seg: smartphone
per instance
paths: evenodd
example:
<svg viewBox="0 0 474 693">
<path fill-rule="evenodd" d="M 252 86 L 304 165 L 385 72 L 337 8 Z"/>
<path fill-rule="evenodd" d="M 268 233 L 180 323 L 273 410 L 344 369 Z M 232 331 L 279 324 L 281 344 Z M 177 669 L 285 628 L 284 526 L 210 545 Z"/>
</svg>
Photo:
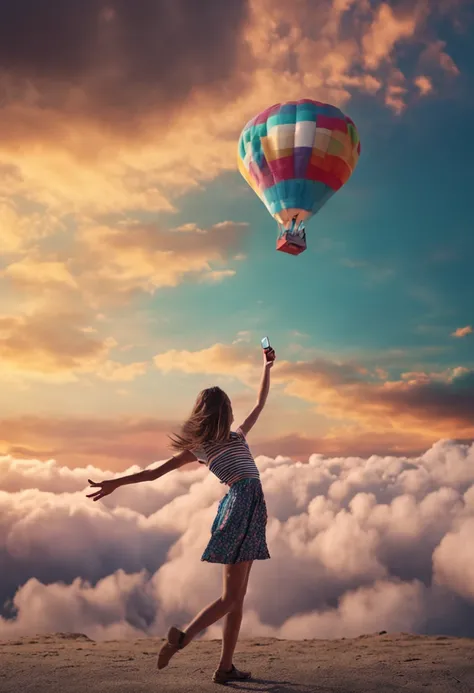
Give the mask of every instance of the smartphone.
<svg viewBox="0 0 474 693">
<path fill-rule="evenodd" d="M 275 356 L 268 337 L 264 337 L 261 341 L 261 345 L 266 355 L 267 359 L 267 361 L 273 361 L 275 357 Z"/>
</svg>

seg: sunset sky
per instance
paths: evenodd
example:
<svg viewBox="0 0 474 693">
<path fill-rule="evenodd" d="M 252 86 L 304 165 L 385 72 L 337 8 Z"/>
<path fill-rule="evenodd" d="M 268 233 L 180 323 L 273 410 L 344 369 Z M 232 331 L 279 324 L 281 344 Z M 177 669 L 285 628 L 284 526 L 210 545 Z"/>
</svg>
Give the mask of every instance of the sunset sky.
<svg viewBox="0 0 474 693">
<path fill-rule="evenodd" d="M 54 459 L 66 467 L 92 465 L 113 471 L 167 457 L 167 435 L 189 411 L 198 390 L 219 383 L 232 396 L 237 419 L 254 403 L 260 368 L 260 337 L 268 335 L 279 357 L 268 407 L 251 440 L 256 453 L 307 460 L 311 452 L 332 455 L 421 454 L 439 439 L 474 439 L 474 275 L 472 271 L 474 215 L 470 190 L 474 144 L 471 134 L 474 103 L 473 12 L 468 1 L 370 2 L 366 0 L 239 0 L 175 1 L 17 0 L 0 4 L 0 452 L 17 458 Z M 242 127 L 256 113 L 275 102 L 306 97 L 337 104 L 357 123 L 362 143 L 361 159 L 351 180 L 308 225 L 308 251 L 297 258 L 275 252 L 276 224 L 236 170 L 236 144 Z"/>
</svg>

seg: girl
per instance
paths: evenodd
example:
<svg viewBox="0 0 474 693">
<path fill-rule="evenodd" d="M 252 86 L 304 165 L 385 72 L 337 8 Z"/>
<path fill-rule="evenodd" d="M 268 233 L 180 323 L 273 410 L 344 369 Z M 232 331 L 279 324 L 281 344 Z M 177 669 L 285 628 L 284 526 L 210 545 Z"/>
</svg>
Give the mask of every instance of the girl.
<svg viewBox="0 0 474 693">
<path fill-rule="evenodd" d="M 233 415 L 231 403 L 226 393 L 216 386 L 206 389 L 199 394 L 189 419 L 185 422 L 179 435 L 172 436 L 172 447 L 177 453 L 172 458 L 156 469 L 148 469 L 136 474 L 98 483 L 88 480 L 91 486 L 100 489 L 87 496 L 97 502 L 123 485 L 158 479 L 169 472 L 197 460 L 207 466 L 222 482 L 231 488 L 221 501 L 211 531 L 210 541 L 202 556 L 203 561 L 223 564 L 223 591 L 221 597 L 203 609 L 183 631 L 173 626 L 168 632 L 167 639 L 158 656 L 158 669 L 166 667 L 174 654 L 185 647 L 202 631 L 225 616 L 221 656 L 218 667 L 214 673 L 213 681 L 224 684 L 230 681 L 250 679 L 251 673 L 240 671 L 233 665 L 233 656 L 241 626 L 243 607 L 251 567 L 254 560 L 262 560 L 270 558 L 266 542 L 267 511 L 258 470 L 245 438 L 257 421 L 266 403 L 270 385 L 270 370 L 275 359 L 275 352 L 271 349 L 264 352 L 263 374 L 257 404 L 237 430 L 232 432 Z"/>
</svg>

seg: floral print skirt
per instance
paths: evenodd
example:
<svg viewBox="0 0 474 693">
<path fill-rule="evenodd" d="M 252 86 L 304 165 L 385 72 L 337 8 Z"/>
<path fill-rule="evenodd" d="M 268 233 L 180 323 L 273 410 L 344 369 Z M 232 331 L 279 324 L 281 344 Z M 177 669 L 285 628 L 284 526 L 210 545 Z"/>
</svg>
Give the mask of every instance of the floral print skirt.
<svg viewBox="0 0 474 693">
<path fill-rule="evenodd" d="M 220 501 L 216 517 L 211 530 L 211 538 L 200 560 L 214 563 L 231 564 L 247 561 L 270 559 L 270 555 L 267 547 L 266 538 L 267 511 L 260 479 L 247 478 L 233 483 L 226 496 Z"/>
</svg>

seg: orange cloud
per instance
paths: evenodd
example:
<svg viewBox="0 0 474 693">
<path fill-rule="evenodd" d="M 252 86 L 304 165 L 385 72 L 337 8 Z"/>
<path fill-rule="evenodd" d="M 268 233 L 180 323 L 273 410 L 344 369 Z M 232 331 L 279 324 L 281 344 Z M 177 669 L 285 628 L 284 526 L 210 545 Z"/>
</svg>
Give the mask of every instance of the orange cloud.
<svg viewBox="0 0 474 693">
<path fill-rule="evenodd" d="M 104 380 L 115 382 L 132 382 L 138 377 L 145 375 L 148 368 L 147 362 L 137 362 L 126 364 L 119 363 L 111 360 L 107 360 L 97 366 L 95 370 L 95 375 Z"/>
<path fill-rule="evenodd" d="M 347 456 L 370 457 L 374 455 L 404 455 L 409 456 L 422 454 L 426 449 L 428 439 L 415 433 L 404 432 L 398 430 L 379 432 L 369 430 L 356 426 L 335 426 L 323 435 L 315 436 L 296 432 L 288 435 L 262 439 L 261 436 L 252 443 L 252 449 L 255 454 L 276 457 L 280 455 L 295 460 L 303 461 L 315 453 L 327 456 Z"/>
<path fill-rule="evenodd" d="M 371 69 L 375 69 L 379 67 L 383 60 L 389 59 L 396 44 L 404 39 L 411 38 L 414 34 L 417 27 L 418 19 L 418 13 L 416 8 L 411 16 L 397 17 L 394 11 L 388 3 L 382 3 L 376 12 L 372 23 L 369 30 L 363 38 L 364 60 L 367 67 Z"/>
<path fill-rule="evenodd" d="M 40 287 L 66 287 L 70 289 L 77 289 L 78 285 L 69 268 L 66 263 L 58 261 L 50 261 L 32 257 L 26 257 L 21 260 L 10 264 L 5 269 L 0 275 L 10 280 L 14 284 L 26 288 L 32 288 L 36 290 Z"/>
<path fill-rule="evenodd" d="M 473 416 L 474 412 L 474 385 L 472 372 L 463 368 L 453 369 L 439 373 L 403 373 L 401 379 L 380 381 L 378 376 L 361 376 L 356 368 L 322 361 L 303 364 L 281 364 L 278 375 L 286 384 L 285 391 L 290 394 L 315 403 L 321 413 L 331 418 L 356 422 L 365 429 L 381 433 L 395 431 L 416 434 L 428 440 L 434 440 L 444 437 L 470 438 L 474 436 Z"/>
<path fill-rule="evenodd" d="M 260 366 L 255 354 L 251 354 L 243 347 L 220 344 L 215 344 L 210 347 L 197 352 L 173 350 L 154 356 L 154 364 L 161 372 L 166 373 L 174 371 L 189 374 L 215 375 L 236 378 L 246 383 L 251 382 L 256 386 L 258 382 L 258 374 Z"/>
<path fill-rule="evenodd" d="M 226 221 L 214 225 L 207 229 L 201 229 L 192 223 L 177 229 L 163 230 L 152 225 L 147 226 L 136 224 L 130 227 L 88 226 L 79 231 L 76 258 L 77 271 L 81 284 L 95 296 L 125 294 L 138 290 L 152 293 L 159 288 L 176 286 L 188 278 L 215 283 L 235 275 L 235 271 L 225 266 L 236 257 L 244 244 L 248 233 L 248 224 Z"/>
<path fill-rule="evenodd" d="M 451 336 L 458 338 L 462 338 L 468 335 L 473 333 L 473 328 L 470 326 L 464 326 L 466 327 L 458 328 L 453 332 Z"/>
<path fill-rule="evenodd" d="M 126 418 L 108 419 L 86 418 L 48 418 L 25 416 L 26 417 L 0 419 L 0 452 L 19 458 L 33 458 L 46 461 L 53 458 L 65 466 L 71 468 L 92 466 L 120 471 L 134 465 L 147 465 L 159 459 L 164 459 L 170 456 L 168 433 L 178 427 L 175 422 L 144 418 Z"/>
<path fill-rule="evenodd" d="M 405 96 L 408 90 L 405 85 L 405 78 L 400 70 L 393 70 L 388 84 L 386 89 L 385 98 L 385 104 L 393 110 L 398 116 L 405 110 L 406 106 Z"/>
<path fill-rule="evenodd" d="M 428 77 L 423 75 L 419 75 L 414 81 L 419 90 L 421 95 L 424 96 L 432 92 L 433 90 L 433 85 L 432 80 Z"/>
<path fill-rule="evenodd" d="M 40 85 L 33 78 L 18 80 L 13 62 L 3 77 L 7 97 L 0 113 L 0 127 L 4 135 L 0 147 L 0 158 L 9 175 L 0 177 L 0 193 L 21 195 L 61 214 L 72 212 L 94 214 L 127 210 L 172 211 L 177 197 L 226 171 L 235 171 L 235 149 L 239 131 L 252 115 L 275 101 L 313 95 L 344 107 L 354 90 L 373 95 L 388 89 L 387 106 L 401 113 L 400 85 L 393 85 L 385 65 L 396 66 L 393 51 L 399 42 L 410 40 L 423 28 L 424 15 L 416 9 L 406 16 L 397 15 L 386 2 L 375 8 L 362 0 L 321 1 L 316 11 L 309 1 L 289 4 L 283 0 L 250 0 L 246 3 L 208 3 L 193 24 L 194 4 L 180 0 L 175 9 L 178 17 L 186 4 L 188 14 L 183 14 L 184 31 L 190 31 L 189 41 L 180 37 L 180 51 L 170 50 L 165 71 L 156 57 L 163 48 L 155 35 L 150 42 L 142 8 L 124 29 L 129 41 L 123 50 L 117 50 L 117 26 L 122 26 L 124 7 L 97 29 L 98 34 L 87 34 L 87 71 L 83 71 L 80 34 L 67 21 L 65 30 L 73 33 L 69 58 L 79 61 L 74 69 L 47 55 L 50 49 L 45 28 L 42 60 L 33 58 L 31 45 L 26 46 L 21 33 L 17 54 L 26 53 L 23 71 L 45 72 Z M 101 56 L 89 48 L 102 31 L 109 51 Z M 208 17 L 207 42 L 197 42 L 195 24 Z M 442 42 L 437 43 L 437 59 L 454 72 Z M 160 18 L 160 29 L 166 33 L 168 14 Z M 132 32 L 135 21 L 144 27 L 142 34 Z M 143 34 L 143 43 L 137 53 L 136 37 Z M 208 30 L 219 17 L 219 30 Z M 85 16 L 91 10 L 89 1 L 84 7 Z M 173 26 L 163 44 L 173 35 Z M 133 74 L 141 79 L 128 79 Z"/>
<path fill-rule="evenodd" d="M 249 232 L 248 224 L 225 221 L 204 229 L 190 223 L 175 229 L 161 229 L 155 226 L 129 222 L 114 227 L 86 224 L 76 232 L 75 237 L 60 253 L 51 254 L 37 252 L 7 265 L 0 275 L 16 288 L 35 295 L 44 293 L 54 297 L 67 295 L 69 301 L 94 305 L 101 300 L 107 298 L 117 302 L 137 291 L 152 293 L 162 287 L 174 287 L 186 280 L 216 284 L 236 275 L 236 270 L 228 266 L 232 262 L 238 262 Z"/>
<path fill-rule="evenodd" d="M 58 230 L 61 226 L 59 220 L 47 212 L 30 214 L 24 213 L 10 200 L 6 196 L 3 200 L 0 193 L 0 230 L 1 250 L 2 254 L 23 252 L 29 248 L 34 243 Z"/>
<path fill-rule="evenodd" d="M 146 371 L 146 363 L 123 364 L 110 359 L 109 354 L 117 344 L 113 338 L 104 338 L 97 335 L 90 329 L 85 314 L 42 308 L 38 308 L 28 313 L 13 315 L 0 315 L 0 371 L 3 377 L 9 379 L 31 378 L 56 382 L 69 382 L 77 380 L 78 376 L 85 373 L 92 374 L 105 380 L 116 381 L 131 381 Z"/>
</svg>

